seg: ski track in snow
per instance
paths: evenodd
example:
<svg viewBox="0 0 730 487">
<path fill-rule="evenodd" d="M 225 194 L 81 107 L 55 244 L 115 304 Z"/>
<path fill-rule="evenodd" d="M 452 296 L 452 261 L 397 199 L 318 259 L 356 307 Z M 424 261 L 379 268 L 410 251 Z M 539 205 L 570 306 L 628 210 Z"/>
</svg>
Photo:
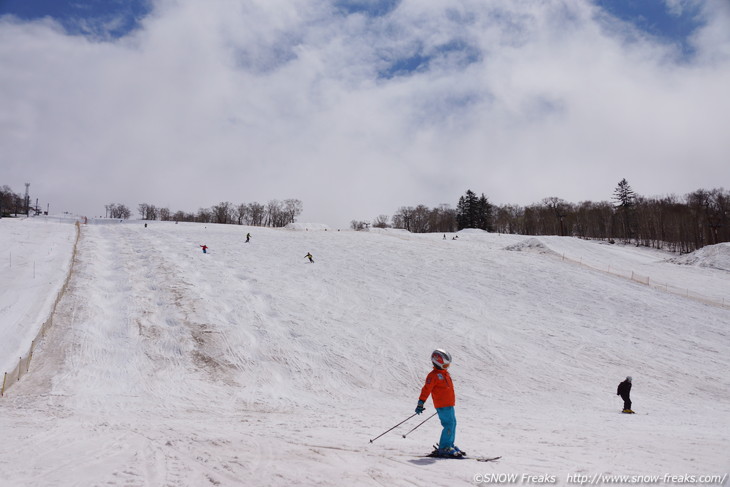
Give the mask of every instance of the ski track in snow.
<svg viewBox="0 0 730 487">
<path fill-rule="evenodd" d="M 35 353 L 30 373 L 0 400 L 0 465 L 5 485 L 110 485 L 161 486 L 236 485 L 474 485 L 475 473 L 556 474 L 561 485 L 571 473 L 655 474 L 724 473 L 730 468 L 730 377 L 729 312 L 560 260 L 559 255 L 657 272 L 679 284 L 690 280 L 708 295 L 730 296 L 729 273 L 717 269 L 670 264 L 663 253 L 556 237 L 541 237 L 525 246 L 526 237 L 463 232 L 458 241 L 400 232 L 311 232 L 228 226 L 153 223 L 147 229 L 137 224 L 84 226 L 69 291 L 60 303 L 54 325 Z M 405 439 L 400 436 L 418 423 L 414 419 L 370 445 L 368 441 L 412 413 L 435 346 L 451 351 L 457 398 L 457 444 L 474 456 L 502 455 L 500 462 L 446 461 L 422 457 L 438 439 L 440 428 L 436 417 Z M 634 375 L 634 416 L 621 415 L 615 386 L 626 374 Z M 251 244 L 242 243 L 247 232 L 253 233 Z M 311 250 L 315 265 L 303 259 Z M 504 250 L 524 246 L 525 252 Z"/>
</svg>

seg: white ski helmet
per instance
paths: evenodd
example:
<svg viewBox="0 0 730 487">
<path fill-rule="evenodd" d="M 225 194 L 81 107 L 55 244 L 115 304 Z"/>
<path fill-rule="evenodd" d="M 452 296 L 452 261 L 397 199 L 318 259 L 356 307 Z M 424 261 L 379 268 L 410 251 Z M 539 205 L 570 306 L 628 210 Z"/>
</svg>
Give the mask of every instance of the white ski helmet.
<svg viewBox="0 0 730 487">
<path fill-rule="evenodd" d="M 628 376 L 627 375 L 626 380 L 631 383 L 632 381 L 632 376 Z"/>
<path fill-rule="evenodd" d="M 432 352 L 431 356 L 431 360 L 434 365 L 435 366 L 440 369 L 444 369 L 450 365 L 452 359 L 449 353 L 441 349 L 437 349 Z"/>
</svg>

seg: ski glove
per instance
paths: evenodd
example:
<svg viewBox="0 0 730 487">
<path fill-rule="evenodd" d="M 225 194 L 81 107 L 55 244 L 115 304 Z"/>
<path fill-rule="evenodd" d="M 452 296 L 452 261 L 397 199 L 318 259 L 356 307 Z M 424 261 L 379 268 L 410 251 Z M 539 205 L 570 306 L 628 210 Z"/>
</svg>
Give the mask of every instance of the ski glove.
<svg viewBox="0 0 730 487">
<path fill-rule="evenodd" d="M 425 410 L 424 405 L 424 401 L 420 400 L 419 399 L 418 404 L 415 410 L 416 414 L 420 414 L 419 415 Z"/>
</svg>

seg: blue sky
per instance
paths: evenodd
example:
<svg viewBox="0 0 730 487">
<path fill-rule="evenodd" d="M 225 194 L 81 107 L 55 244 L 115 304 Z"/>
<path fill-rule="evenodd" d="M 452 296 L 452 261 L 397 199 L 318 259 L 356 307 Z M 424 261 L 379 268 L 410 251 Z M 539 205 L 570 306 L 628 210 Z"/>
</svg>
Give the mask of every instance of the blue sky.
<svg viewBox="0 0 730 487">
<path fill-rule="evenodd" d="M 664 0 L 597 0 L 597 5 L 613 16 L 623 21 L 630 23 L 640 30 L 665 42 L 677 45 L 685 56 L 690 56 L 695 52 L 690 43 L 691 36 L 704 23 L 700 16 L 699 5 L 691 2 L 677 3 L 673 7 Z"/>
<path fill-rule="evenodd" d="M 25 20 L 31 20 L 49 17 L 56 19 L 72 34 L 89 34 L 89 24 L 103 25 L 113 19 L 119 21 L 107 32 L 110 37 L 121 37 L 139 27 L 140 20 L 151 11 L 150 0 L 0 0 L 0 15 L 11 14 Z M 692 34 L 703 22 L 698 18 L 698 5 L 686 2 L 679 7 L 672 8 L 665 0 L 596 0 L 595 3 L 612 16 L 630 23 L 648 34 L 679 45 L 688 53 L 692 50 L 687 41 Z M 374 17 L 386 15 L 398 6 L 400 0 L 333 0 L 333 6 L 346 14 L 360 13 Z M 412 60 L 403 62 L 397 69 L 418 69 L 424 60 L 415 56 Z"/>
<path fill-rule="evenodd" d="M 149 0 L 0 0 L 0 15 L 7 14 L 14 15 L 24 20 L 35 20 L 47 17 L 57 20 L 70 34 L 99 36 L 115 38 L 123 36 L 139 27 L 139 21 L 150 12 L 151 6 Z"/>
<path fill-rule="evenodd" d="M 112 202 L 135 208 L 141 202 L 188 212 L 229 200 L 234 204 L 296 197 L 304 202 L 302 220 L 345 228 L 349 222 L 393 214 L 400 206 L 454 204 L 467 188 L 488 196 L 493 203 L 528 205 L 553 196 L 573 203 L 609 200 L 617 183 L 625 178 L 639 195 L 660 196 L 730 186 L 727 171 L 730 117 L 730 3 L 726 0 L 462 0 L 238 0 L 216 1 L 184 0 L 0 0 L 0 165 L 5 183 L 19 192 L 28 181 L 41 205 L 92 216 Z"/>
</svg>

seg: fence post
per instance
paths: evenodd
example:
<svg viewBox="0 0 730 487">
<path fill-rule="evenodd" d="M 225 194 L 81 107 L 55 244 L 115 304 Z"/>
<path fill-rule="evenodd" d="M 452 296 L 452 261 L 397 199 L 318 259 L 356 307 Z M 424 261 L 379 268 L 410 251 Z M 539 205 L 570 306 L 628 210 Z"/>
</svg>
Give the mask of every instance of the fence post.
<svg viewBox="0 0 730 487">
<path fill-rule="evenodd" d="M 32 340 L 28 358 L 26 366 L 26 374 L 29 370 L 29 368 L 33 353 L 34 348 L 34 344 L 35 340 Z"/>
<path fill-rule="evenodd" d="M 18 381 L 19 381 L 21 377 L 21 373 L 22 357 L 19 357 L 18 374 L 17 382 Z"/>
<path fill-rule="evenodd" d="M 0 389 L 0 396 L 4 396 L 4 393 L 7 376 L 7 372 L 5 372 L 4 375 L 2 389 Z"/>
</svg>

